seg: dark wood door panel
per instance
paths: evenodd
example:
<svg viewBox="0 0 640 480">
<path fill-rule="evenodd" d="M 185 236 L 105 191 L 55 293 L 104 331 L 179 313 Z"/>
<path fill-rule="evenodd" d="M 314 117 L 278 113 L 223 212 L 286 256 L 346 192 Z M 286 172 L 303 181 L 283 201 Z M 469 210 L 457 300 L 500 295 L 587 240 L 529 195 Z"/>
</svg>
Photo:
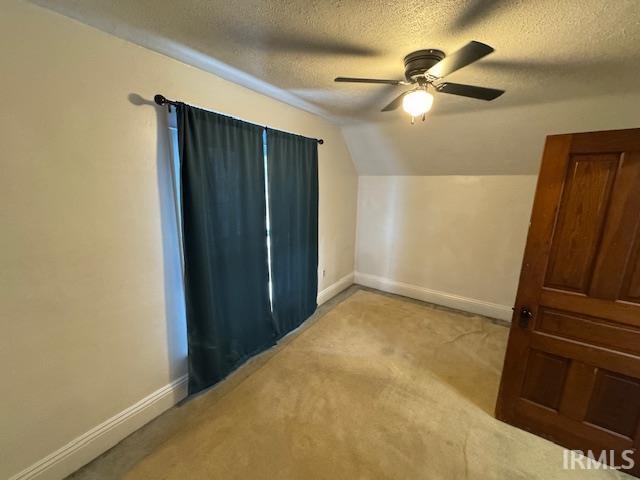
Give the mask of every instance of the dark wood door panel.
<svg viewBox="0 0 640 480">
<path fill-rule="evenodd" d="M 534 325 L 534 329 L 548 334 L 608 348 L 634 354 L 640 354 L 640 328 L 636 328 L 598 318 L 544 307 L 540 307 Z"/>
<path fill-rule="evenodd" d="M 571 449 L 616 452 L 632 449 L 636 467 L 627 473 L 640 474 L 640 129 L 551 136 L 545 146 L 527 241 L 496 411 L 496 416 L 502 420 L 550 439 Z M 525 306 L 534 318 L 519 322 L 519 312 Z"/>
<path fill-rule="evenodd" d="M 570 362 L 568 374 L 562 376 L 565 380 L 562 390 L 559 410 L 527 397 L 531 392 L 523 391 L 523 396 L 516 401 L 514 414 L 509 423 L 539 434 L 566 447 L 585 451 L 590 449 L 595 452 L 615 450 L 619 459 L 622 452 L 637 449 L 640 424 L 640 380 L 581 363 L 574 360 L 565 359 L 548 363 L 549 368 L 552 364 L 562 365 L 563 371 L 566 363 Z M 638 451 L 634 451 L 636 462 L 638 459 Z M 632 473 L 638 474 L 638 466 Z M 542 352 L 542 356 L 549 355 Z M 553 387 L 554 393 L 558 389 Z"/>
<path fill-rule="evenodd" d="M 608 320 L 633 327 L 640 327 L 640 305 L 625 301 L 616 301 L 614 302 L 578 294 L 571 295 L 564 292 L 560 292 L 545 288 L 541 291 L 539 299 L 539 304 L 545 307 L 560 310 L 578 313 Z"/>
<path fill-rule="evenodd" d="M 588 292 L 589 297 L 611 300 L 629 298 L 629 290 L 635 292 L 634 287 L 640 283 L 640 278 L 635 277 L 636 266 L 634 262 L 635 258 L 634 246 L 638 243 L 638 226 L 640 222 L 640 153 L 623 153 L 616 176 L 615 187 L 612 191 L 602 238 L 598 247 L 598 253 Z"/>
<path fill-rule="evenodd" d="M 519 399 L 516 403 L 514 416 L 508 423 L 536 434 L 561 445 L 568 449 L 594 452 L 597 457 L 600 452 L 607 452 L 607 457 L 610 458 L 610 451 L 614 452 L 614 464 L 618 465 L 622 464 L 622 452 L 634 451 L 631 455 L 635 464 L 634 468 L 625 472 L 636 476 L 640 476 L 640 452 L 635 444 L 628 438 L 583 422 L 577 421 L 523 399 Z"/>
<path fill-rule="evenodd" d="M 585 419 L 588 423 L 626 437 L 631 441 L 636 432 L 640 418 L 640 380 L 605 370 L 599 370 L 597 376 L 594 388 L 590 398 L 589 407 Z"/>
<path fill-rule="evenodd" d="M 531 349 L 529 352 L 529 357 L 527 361 L 526 371 L 522 391 L 522 396 L 530 401 L 554 410 L 558 409 L 560 402 L 567 372 L 570 363 L 569 359 L 550 354 L 539 350 Z"/>
<path fill-rule="evenodd" d="M 546 352 L 552 355 L 573 359 L 600 368 L 604 368 L 625 375 L 637 378 L 640 378 L 640 359 L 635 355 L 606 348 L 597 346 L 587 343 L 570 340 L 547 334 L 538 332 L 531 333 L 530 344 L 530 348 Z"/>
<path fill-rule="evenodd" d="M 566 439 L 575 446 L 570 448 L 582 449 L 587 444 L 600 449 L 608 449 L 621 450 L 632 449 L 634 445 L 632 440 L 625 436 L 589 424 L 584 422 L 565 417 L 552 410 L 543 407 L 525 399 L 519 399 L 516 409 L 516 414 L 521 424 L 529 424 L 547 432 L 547 436 L 554 441 L 561 442 Z"/>
<path fill-rule="evenodd" d="M 618 166 L 619 154 L 603 154 L 601 155 L 579 155 L 571 157 L 569 164 L 569 172 L 567 181 L 558 210 L 558 217 L 551 245 L 545 285 L 560 289 L 587 293 L 598 244 L 605 221 L 612 187 Z"/>
<path fill-rule="evenodd" d="M 529 351 L 520 398 L 545 409 L 580 422 L 586 423 L 592 427 L 625 437 L 631 442 L 640 422 L 640 378 L 628 375 L 635 370 L 640 377 L 640 361 L 636 361 L 636 369 L 628 368 L 623 357 L 613 360 L 609 351 L 595 352 L 585 345 L 577 345 L 581 350 L 573 350 L 556 339 L 543 336 L 536 336 Z M 623 373 L 610 370 L 622 364 Z"/>
</svg>

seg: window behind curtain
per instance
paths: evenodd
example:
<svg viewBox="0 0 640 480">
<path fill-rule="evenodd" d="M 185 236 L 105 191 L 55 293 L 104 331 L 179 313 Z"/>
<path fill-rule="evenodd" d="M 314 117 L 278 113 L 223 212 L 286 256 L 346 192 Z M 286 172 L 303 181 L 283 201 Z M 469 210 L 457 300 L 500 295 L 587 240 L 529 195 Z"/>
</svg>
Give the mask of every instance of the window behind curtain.
<svg viewBox="0 0 640 480">
<path fill-rule="evenodd" d="M 174 200 L 175 212 L 178 228 L 180 255 L 183 272 L 184 270 L 184 258 L 182 232 L 182 208 L 181 195 L 180 172 L 180 164 L 178 140 L 177 120 L 175 108 L 170 107 L 168 117 L 170 146 L 171 164 L 171 174 Z"/>
</svg>

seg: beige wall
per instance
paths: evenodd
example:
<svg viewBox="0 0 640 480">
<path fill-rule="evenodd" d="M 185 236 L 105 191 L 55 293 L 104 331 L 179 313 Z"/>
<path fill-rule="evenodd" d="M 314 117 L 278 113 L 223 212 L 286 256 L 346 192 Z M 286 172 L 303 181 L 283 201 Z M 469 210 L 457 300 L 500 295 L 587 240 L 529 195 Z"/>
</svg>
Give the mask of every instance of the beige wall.
<svg viewBox="0 0 640 480">
<path fill-rule="evenodd" d="M 359 180 L 357 262 L 358 282 L 385 289 L 394 287 L 393 282 L 428 291 L 424 299 L 472 311 L 508 318 L 514 300 L 529 221 L 536 180 L 535 175 L 507 175 L 503 176 L 361 176 Z M 412 295 L 419 292 L 396 290 L 400 293 Z M 495 305 L 505 307 L 495 312 Z"/>
<path fill-rule="evenodd" d="M 409 124 L 409 120 L 401 110 L 388 117 L 380 117 L 380 121 L 343 126 L 343 131 L 353 159 L 361 175 L 537 175 L 546 135 L 553 134 L 631 128 L 640 128 L 638 109 L 640 98 L 638 93 L 604 95 L 602 91 L 594 91 L 591 98 L 576 98 L 550 103 L 501 107 L 499 99 L 489 104 L 468 99 L 463 99 L 469 111 L 441 114 L 436 111 L 423 123 Z M 447 103 L 449 95 L 436 97 L 437 102 Z M 540 101 L 544 103 L 545 95 L 541 91 Z"/>
<path fill-rule="evenodd" d="M 0 478 L 7 478 L 185 373 L 185 335 L 175 223 L 168 180 L 166 125 L 163 112 L 141 100 L 159 93 L 254 122 L 326 140 L 320 148 L 320 268 L 327 272 L 320 282 L 320 290 L 353 271 L 357 185 L 357 176 L 340 131 L 320 118 L 40 8 L 11 0 L 0 5 L 0 56 L 3 64 L 0 117 L 1 154 L 0 163 L 0 313 L 1 317 L 0 364 L 3 386 L 0 426 Z"/>
<path fill-rule="evenodd" d="M 518 281 L 538 169 L 546 136 L 551 134 L 640 127 L 640 96 L 633 94 L 604 95 L 594 91 L 594 97 L 503 108 L 491 108 L 433 116 L 412 126 L 406 121 L 390 121 L 344 126 L 343 133 L 360 174 L 358 214 L 357 269 L 356 282 L 419 298 L 501 318 L 510 319 Z"/>
</svg>

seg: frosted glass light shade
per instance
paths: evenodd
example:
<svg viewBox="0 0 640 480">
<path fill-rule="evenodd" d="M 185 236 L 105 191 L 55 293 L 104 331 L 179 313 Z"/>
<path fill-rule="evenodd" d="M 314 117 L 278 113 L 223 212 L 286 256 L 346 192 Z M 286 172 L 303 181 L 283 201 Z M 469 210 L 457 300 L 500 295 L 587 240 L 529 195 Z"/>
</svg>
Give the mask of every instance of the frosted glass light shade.
<svg viewBox="0 0 640 480">
<path fill-rule="evenodd" d="M 403 109 L 413 117 L 418 117 L 429 111 L 433 104 L 433 95 L 425 90 L 415 90 L 405 95 L 402 102 Z"/>
</svg>

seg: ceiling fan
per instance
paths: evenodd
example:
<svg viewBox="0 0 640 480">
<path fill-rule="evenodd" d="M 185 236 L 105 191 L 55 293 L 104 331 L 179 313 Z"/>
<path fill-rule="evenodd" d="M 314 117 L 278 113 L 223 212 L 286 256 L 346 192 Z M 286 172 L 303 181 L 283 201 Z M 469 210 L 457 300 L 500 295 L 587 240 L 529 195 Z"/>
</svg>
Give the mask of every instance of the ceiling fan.
<svg viewBox="0 0 640 480">
<path fill-rule="evenodd" d="M 394 80 L 342 77 L 335 78 L 335 82 L 370 83 L 374 84 L 405 85 L 418 85 L 414 88 L 404 92 L 383 108 L 382 112 L 395 110 L 402 104 L 404 110 L 412 116 L 412 124 L 414 118 L 422 116 L 424 122 L 426 112 L 431 109 L 433 102 L 433 96 L 430 92 L 431 88 L 438 92 L 462 96 L 489 101 L 497 98 L 505 92 L 501 90 L 441 81 L 443 77 L 453 72 L 479 60 L 494 51 L 492 47 L 476 41 L 472 41 L 447 57 L 442 51 L 433 49 L 421 50 L 410 53 L 404 58 L 405 72 L 405 80 Z"/>
</svg>

